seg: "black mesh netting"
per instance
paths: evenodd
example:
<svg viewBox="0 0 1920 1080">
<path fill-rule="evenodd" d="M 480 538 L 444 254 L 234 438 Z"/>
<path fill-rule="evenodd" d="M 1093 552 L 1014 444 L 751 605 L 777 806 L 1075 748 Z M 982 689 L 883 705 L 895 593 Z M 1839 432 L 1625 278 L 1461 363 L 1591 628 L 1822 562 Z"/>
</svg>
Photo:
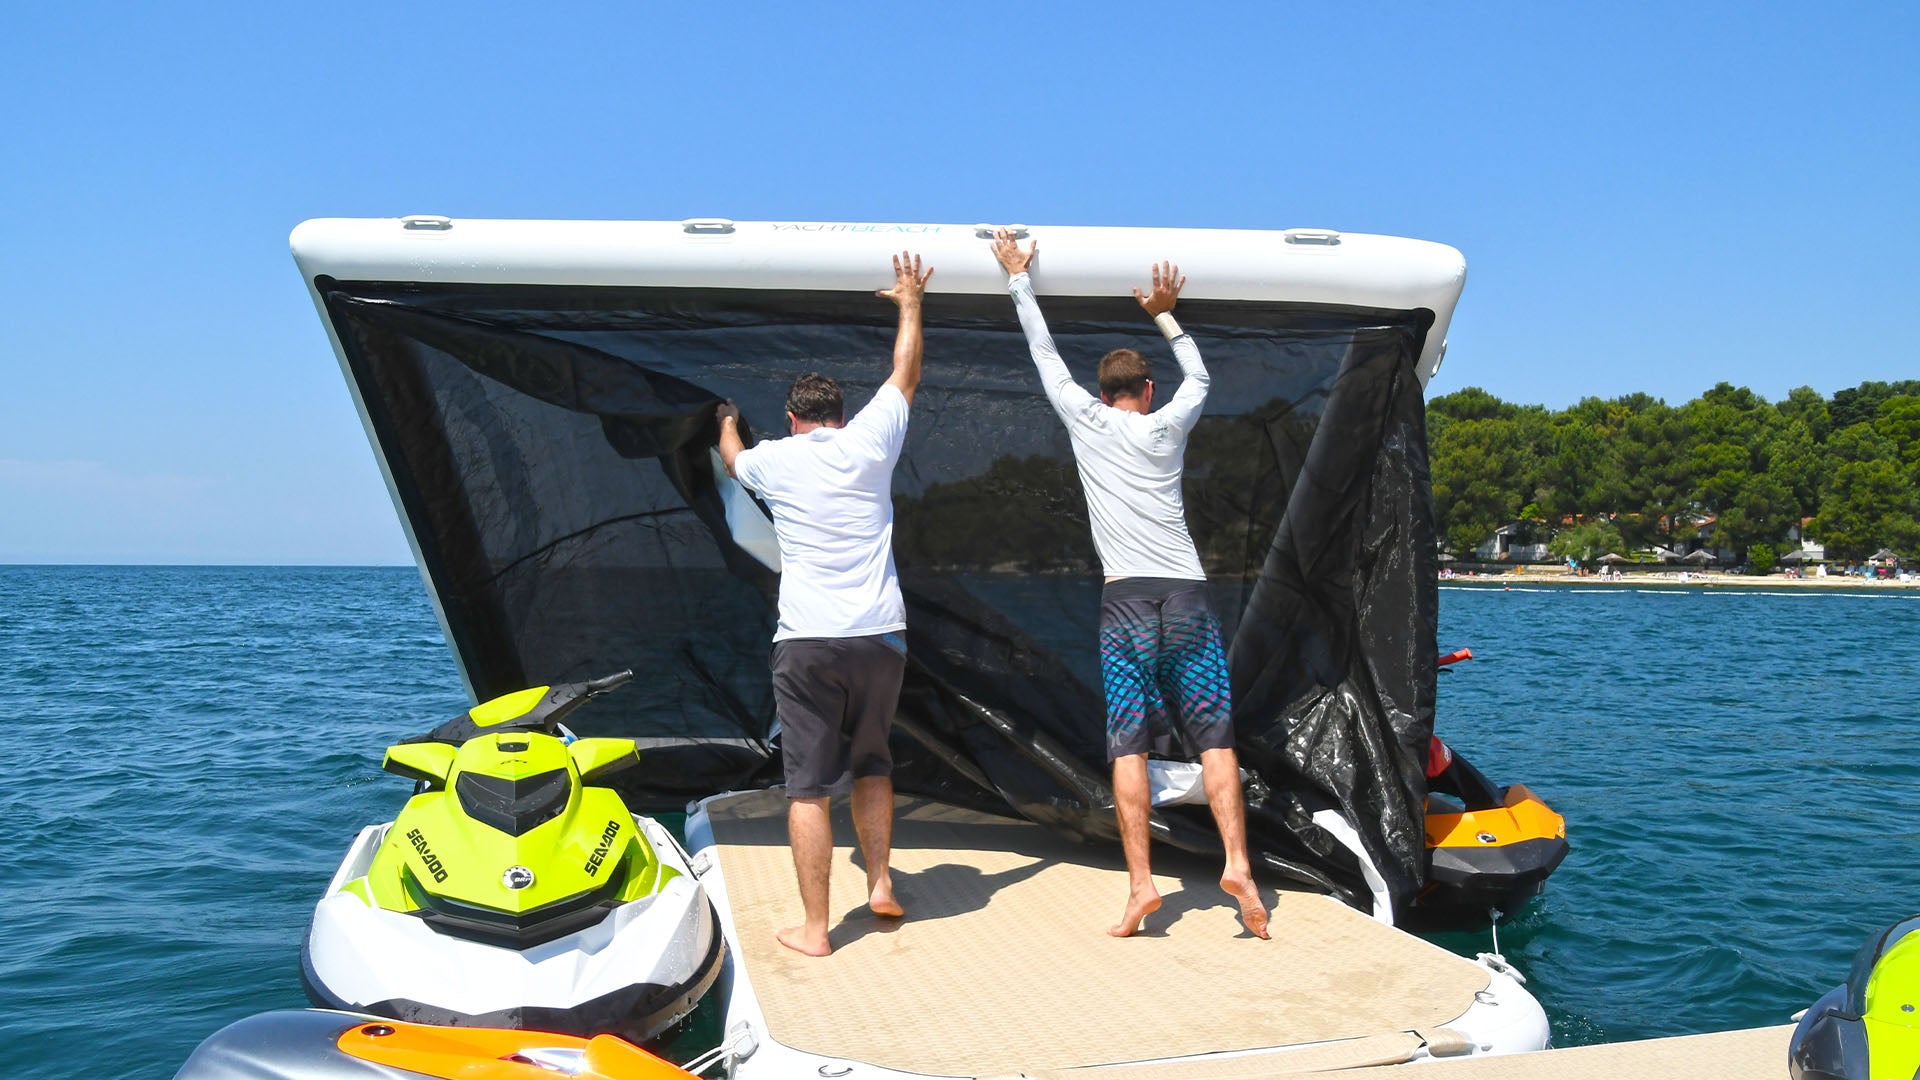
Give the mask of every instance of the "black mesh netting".
<svg viewBox="0 0 1920 1080">
<path fill-rule="evenodd" d="M 791 378 L 810 369 L 837 376 L 857 409 L 888 374 L 895 309 L 867 293 L 354 283 L 318 281 L 462 662 L 480 697 L 634 667 L 636 683 L 577 715 L 583 733 L 641 737 L 646 761 L 630 794 L 655 809 L 715 791 L 774 782 L 780 771 L 765 742 L 773 716 L 768 664 L 776 576 L 733 542 L 713 475 L 714 404 L 735 399 L 750 430 L 784 434 L 783 398 Z M 1249 835 L 1256 863 L 1366 906 L 1369 894 L 1357 861 L 1309 818 L 1336 809 L 1357 829 L 1398 910 L 1408 906 L 1422 879 L 1424 759 L 1433 716 L 1436 598 L 1422 391 L 1413 371 L 1432 314 L 1186 299 L 1178 310 L 1213 375 L 1210 399 L 1187 449 L 1186 509 L 1229 643 L 1238 745 L 1248 770 Z M 927 302 L 925 375 L 895 478 L 895 554 L 909 613 L 910 659 L 894 743 L 900 789 L 1024 816 L 1078 836 L 1113 837 L 1096 643 L 1100 577 L 1066 434 L 1043 397 L 1008 298 L 932 295 Z M 1165 345 L 1131 298 L 1046 298 L 1042 303 L 1068 363 L 1088 377 L 1105 350 L 1132 345 L 1175 377 Z M 1204 806 L 1156 810 L 1156 834 L 1185 849 L 1219 850 Z"/>
</svg>

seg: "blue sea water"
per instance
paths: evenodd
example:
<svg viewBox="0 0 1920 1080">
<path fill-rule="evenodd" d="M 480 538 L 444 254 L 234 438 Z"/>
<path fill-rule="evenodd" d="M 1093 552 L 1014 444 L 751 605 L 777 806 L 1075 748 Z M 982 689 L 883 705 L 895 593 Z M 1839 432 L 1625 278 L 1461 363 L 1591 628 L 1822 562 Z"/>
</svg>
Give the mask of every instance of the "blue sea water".
<svg viewBox="0 0 1920 1080">
<path fill-rule="evenodd" d="M 296 958 L 310 909 L 355 830 L 398 809 L 407 787 L 378 771 L 382 747 L 468 705 L 422 586 L 411 569 L 0 567 L 0 698 L 16 762 L 0 792 L 9 855 L 0 895 L 0 1030 L 10 1075 L 166 1077 L 207 1033 L 256 1010 L 303 1005 Z M 1777 1024 L 1843 977 L 1848 958 L 1870 930 L 1920 908 L 1920 702 L 1920 594 L 1448 590 L 1441 592 L 1441 647 L 1472 646 L 1478 658 L 1441 679 L 1440 733 L 1498 782 L 1525 781 L 1567 817 L 1574 851 L 1541 900 L 1502 932 L 1502 946 L 1547 1008 L 1561 1045 Z M 1484 934 L 1435 939 L 1468 955 L 1487 946 Z"/>
</svg>

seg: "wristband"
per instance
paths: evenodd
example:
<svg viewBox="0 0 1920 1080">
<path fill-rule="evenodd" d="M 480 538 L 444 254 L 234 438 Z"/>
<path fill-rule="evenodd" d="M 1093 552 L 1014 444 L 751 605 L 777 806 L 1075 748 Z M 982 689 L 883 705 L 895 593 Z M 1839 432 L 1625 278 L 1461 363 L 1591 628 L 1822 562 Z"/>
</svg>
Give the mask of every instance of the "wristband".
<svg viewBox="0 0 1920 1080">
<path fill-rule="evenodd" d="M 1166 339 L 1170 341 L 1182 335 L 1183 331 L 1170 312 L 1163 312 L 1154 316 L 1154 321 Z"/>
</svg>

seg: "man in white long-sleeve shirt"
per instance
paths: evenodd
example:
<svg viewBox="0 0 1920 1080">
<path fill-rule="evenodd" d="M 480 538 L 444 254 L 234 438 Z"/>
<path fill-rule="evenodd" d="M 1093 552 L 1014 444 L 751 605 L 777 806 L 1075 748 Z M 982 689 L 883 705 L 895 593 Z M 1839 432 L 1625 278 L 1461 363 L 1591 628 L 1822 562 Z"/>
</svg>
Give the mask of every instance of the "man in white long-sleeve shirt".
<svg viewBox="0 0 1920 1080">
<path fill-rule="evenodd" d="M 1087 501 L 1092 536 L 1104 570 L 1100 643 L 1115 804 L 1131 885 L 1122 920 L 1108 929 L 1114 937 L 1130 936 L 1162 904 L 1150 873 L 1148 751 L 1168 697 L 1178 704 L 1174 725 L 1188 749 L 1200 754 L 1205 790 L 1223 842 L 1226 866 L 1219 883 L 1238 903 L 1245 928 L 1261 939 L 1268 937 L 1267 914 L 1250 873 L 1245 840 L 1245 811 L 1231 727 L 1229 680 L 1218 621 L 1207 598 L 1206 577 L 1184 518 L 1181 483 L 1185 445 L 1204 405 L 1209 378 L 1193 339 L 1181 331 L 1171 314 L 1185 280 L 1169 262 L 1153 267 L 1151 292 L 1133 291 L 1169 341 L 1184 378 L 1169 402 L 1153 412 L 1154 386 L 1146 359 L 1133 349 L 1114 349 L 1099 364 L 1099 400 L 1075 382 L 1052 341 L 1028 274 L 1038 243 L 1023 251 L 1005 229 L 996 231 L 994 247 L 1048 399 L 1068 430 Z"/>
</svg>

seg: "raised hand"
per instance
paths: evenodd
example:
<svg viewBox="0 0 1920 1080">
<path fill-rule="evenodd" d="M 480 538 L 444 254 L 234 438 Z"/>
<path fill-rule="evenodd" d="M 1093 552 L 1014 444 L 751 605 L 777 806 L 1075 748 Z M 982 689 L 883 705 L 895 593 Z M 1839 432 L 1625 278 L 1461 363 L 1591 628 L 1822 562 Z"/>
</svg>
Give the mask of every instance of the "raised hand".
<svg viewBox="0 0 1920 1080">
<path fill-rule="evenodd" d="M 745 448 L 738 426 L 739 412 L 732 400 L 725 400 L 716 409 L 719 430 L 716 448 L 720 456 L 723 467 L 729 476 L 736 476 L 735 461 Z"/>
<path fill-rule="evenodd" d="M 934 270 L 929 265 L 922 274 L 920 256 L 903 251 L 900 255 L 892 257 L 896 280 L 892 288 L 878 291 L 877 295 L 891 300 L 903 308 L 910 305 L 918 307 L 924 294 L 926 284 Z"/>
<path fill-rule="evenodd" d="M 893 300 L 898 307 L 899 324 L 893 352 L 893 371 L 886 384 L 896 387 L 910 406 L 921 375 L 923 350 L 922 301 L 926 284 L 934 270 L 928 266 L 922 274 L 920 257 L 904 251 L 893 259 L 896 280 L 893 288 L 879 291 L 877 295 Z"/>
<path fill-rule="evenodd" d="M 1152 267 L 1152 288 L 1150 293 L 1144 292 L 1138 287 L 1133 288 L 1133 296 L 1150 315 L 1157 316 L 1173 309 L 1186 280 L 1176 265 L 1169 262 L 1163 262 Z"/>
<path fill-rule="evenodd" d="M 1007 228 L 997 228 L 994 236 L 992 250 L 997 260 L 1009 277 L 1029 270 L 1037 254 L 1037 240 L 1031 243 L 1026 251 L 1022 252 L 1013 234 Z"/>
</svg>

